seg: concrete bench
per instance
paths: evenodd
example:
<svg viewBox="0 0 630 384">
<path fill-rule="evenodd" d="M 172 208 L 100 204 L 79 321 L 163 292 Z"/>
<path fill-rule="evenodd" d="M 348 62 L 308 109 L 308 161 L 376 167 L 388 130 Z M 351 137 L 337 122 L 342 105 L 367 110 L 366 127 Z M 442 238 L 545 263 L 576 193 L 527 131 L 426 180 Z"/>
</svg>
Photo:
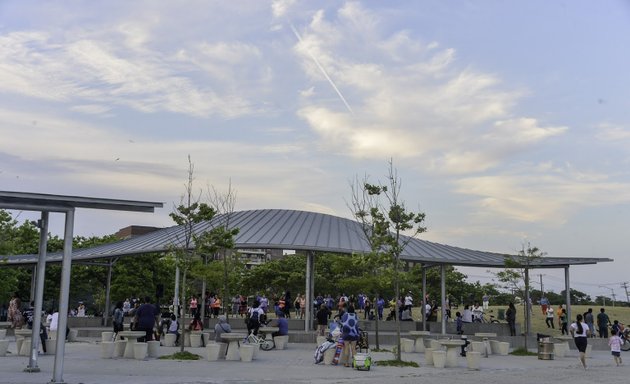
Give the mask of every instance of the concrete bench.
<svg viewBox="0 0 630 384">
<path fill-rule="evenodd" d="M 288 344 L 289 337 L 288 335 L 284 335 L 282 336 L 276 336 L 273 338 L 275 345 L 276 349 L 281 350 L 285 349 L 287 344 Z"/>
</svg>

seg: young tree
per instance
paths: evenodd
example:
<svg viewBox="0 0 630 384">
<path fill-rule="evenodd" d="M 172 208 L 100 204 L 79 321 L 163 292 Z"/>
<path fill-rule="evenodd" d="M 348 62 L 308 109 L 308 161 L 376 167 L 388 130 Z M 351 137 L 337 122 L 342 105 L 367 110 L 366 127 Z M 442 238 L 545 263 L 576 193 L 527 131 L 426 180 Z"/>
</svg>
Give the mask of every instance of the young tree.
<svg viewBox="0 0 630 384">
<path fill-rule="evenodd" d="M 193 266 L 201 260 L 202 255 L 214 254 L 217 250 L 233 246 L 233 237 L 238 233 L 238 229 L 226 230 L 226 226 L 218 225 L 208 229 L 198 230 L 198 225 L 203 222 L 211 221 L 217 213 L 216 209 L 206 203 L 200 202 L 200 194 L 195 194 L 193 190 L 194 174 L 194 165 L 188 155 L 189 166 L 187 183 L 185 185 L 185 192 L 179 204 L 170 215 L 171 219 L 183 228 L 182 234 L 177 237 L 172 250 L 176 258 L 176 262 L 182 277 L 182 286 L 180 293 L 181 312 L 179 316 L 183 321 L 186 307 L 185 303 L 186 281 L 187 275 Z M 184 351 L 184 343 L 182 342 L 180 351 Z"/>
<path fill-rule="evenodd" d="M 357 178 L 352 186 L 352 201 L 350 209 L 354 217 L 361 225 L 363 234 L 371 249 L 370 254 L 379 266 L 385 263 L 393 266 L 393 279 L 397 313 L 399 313 L 400 279 L 400 256 L 410 241 L 421 233 L 425 232 L 426 228 L 422 225 L 425 219 L 425 214 L 421 212 L 416 213 L 408 210 L 400 195 L 401 189 L 401 181 L 393 164 L 393 160 L 390 159 L 385 183 L 371 184 L 366 176 L 361 184 Z M 401 360 L 400 322 L 397 322 L 397 342 L 396 359 Z"/>
<path fill-rule="evenodd" d="M 539 264 L 539 260 L 546 255 L 536 247 L 532 247 L 528 241 L 527 245 L 523 244 L 521 249 L 516 256 L 506 256 L 504 263 L 506 268 L 495 275 L 499 281 L 505 284 L 505 288 L 511 289 L 516 292 L 522 292 L 522 298 L 524 303 L 525 327 L 525 348 L 527 348 L 527 336 L 529 336 L 531 325 L 530 296 L 530 285 L 529 270 Z"/>
</svg>

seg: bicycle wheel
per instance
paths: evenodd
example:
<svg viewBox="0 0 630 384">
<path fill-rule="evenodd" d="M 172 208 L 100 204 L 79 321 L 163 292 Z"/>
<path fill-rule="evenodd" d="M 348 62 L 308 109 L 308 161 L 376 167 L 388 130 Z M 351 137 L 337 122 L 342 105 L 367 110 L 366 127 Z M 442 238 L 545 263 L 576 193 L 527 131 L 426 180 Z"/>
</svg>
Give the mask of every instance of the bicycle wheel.
<svg viewBox="0 0 630 384">
<path fill-rule="evenodd" d="M 621 346 L 621 350 L 625 351 L 629 351 L 630 349 L 630 341 L 627 339 L 623 339 L 623 344 Z"/>
<path fill-rule="evenodd" d="M 273 340 L 264 340 L 261 344 L 261 349 L 267 351 L 273 349 L 275 346 Z"/>
</svg>

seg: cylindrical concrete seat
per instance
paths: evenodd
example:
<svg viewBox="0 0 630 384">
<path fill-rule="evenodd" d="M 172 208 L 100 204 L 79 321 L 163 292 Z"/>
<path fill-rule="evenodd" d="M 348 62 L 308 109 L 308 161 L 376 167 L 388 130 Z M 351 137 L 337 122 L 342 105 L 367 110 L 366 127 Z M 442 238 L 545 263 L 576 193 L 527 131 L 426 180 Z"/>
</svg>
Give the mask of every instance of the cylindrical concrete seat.
<svg viewBox="0 0 630 384">
<path fill-rule="evenodd" d="M 241 361 L 244 362 L 251 362 L 253 358 L 254 350 L 254 346 L 250 344 L 244 344 L 240 346 L 240 353 Z"/>
<path fill-rule="evenodd" d="M 226 357 L 227 350 L 228 344 L 223 342 L 218 342 L 220 343 L 216 343 L 220 346 L 219 359 L 225 359 Z"/>
<path fill-rule="evenodd" d="M 434 367 L 439 368 L 444 368 L 444 367 L 446 363 L 446 351 L 440 350 L 436 350 L 438 351 L 433 351 L 432 356 Z"/>
<path fill-rule="evenodd" d="M 277 336 L 273 338 L 274 340 L 275 345 L 276 349 L 281 350 L 285 349 L 288 342 L 289 337 L 288 335 L 284 335 L 282 336 Z"/>
<path fill-rule="evenodd" d="M 467 365 L 469 370 L 479 370 L 480 368 L 481 352 L 471 351 L 466 353 Z"/>
<path fill-rule="evenodd" d="M 16 337 L 16 351 L 17 355 L 20 355 L 21 350 L 23 342 L 25 341 L 24 337 Z"/>
<path fill-rule="evenodd" d="M 413 339 L 401 338 L 401 348 L 402 352 L 408 352 L 406 353 L 414 352 L 415 350 L 415 342 Z"/>
<path fill-rule="evenodd" d="M 331 365 L 333 361 L 336 350 L 336 348 L 335 347 L 327 349 L 324 353 L 324 357 L 323 362 L 325 365 Z"/>
<path fill-rule="evenodd" d="M 6 337 L 7 330 L 5 329 L 0 329 L 0 340 L 5 339 Z"/>
<path fill-rule="evenodd" d="M 9 340 L 7 339 L 1 339 L 0 342 L 0 357 L 6 356 L 9 344 Z"/>
<path fill-rule="evenodd" d="M 425 348 L 425 364 L 428 366 L 432 366 L 434 365 L 433 356 L 434 349 L 432 348 Z"/>
<path fill-rule="evenodd" d="M 482 341 L 471 341 L 470 348 L 471 350 L 477 352 L 484 353 L 485 347 L 485 343 Z"/>
<path fill-rule="evenodd" d="M 147 353 L 148 357 L 153 358 L 154 358 L 158 357 L 159 353 L 159 349 L 160 343 L 159 341 L 148 341 L 147 344 Z"/>
<path fill-rule="evenodd" d="M 203 345 L 208 345 L 208 344 L 210 341 L 210 334 L 206 332 L 204 332 L 202 333 Z"/>
<path fill-rule="evenodd" d="M 253 360 L 255 360 L 259 357 L 258 356 L 260 349 L 260 344 L 254 343 L 256 344 L 251 344 L 253 347 Z"/>
<path fill-rule="evenodd" d="M 143 360 L 146 358 L 148 349 L 147 348 L 147 343 L 139 342 L 133 343 L 133 347 L 134 359 L 139 360 Z"/>
<path fill-rule="evenodd" d="M 111 341 L 105 341 L 101 342 L 101 357 L 105 359 L 111 359 L 113 356 L 115 344 Z"/>
<path fill-rule="evenodd" d="M 77 340 L 78 334 L 78 330 L 76 329 L 71 329 L 68 336 L 68 342 L 76 342 Z"/>
<path fill-rule="evenodd" d="M 55 330 L 50 330 L 48 333 L 48 335 L 49 339 L 56 340 L 57 338 L 57 331 Z"/>
<path fill-rule="evenodd" d="M 31 338 L 25 338 L 21 346 L 19 355 L 24 356 L 30 356 L 31 349 L 32 347 L 32 343 Z"/>
<path fill-rule="evenodd" d="M 114 348 L 114 352 L 113 357 L 120 358 L 124 356 L 125 349 L 126 347 L 127 341 L 123 340 L 116 340 L 114 343 L 115 347 Z"/>
<path fill-rule="evenodd" d="M 177 335 L 173 333 L 169 333 L 164 336 L 164 338 L 163 345 L 166 347 L 174 347 L 176 341 Z"/>
<path fill-rule="evenodd" d="M 430 339 L 429 341 L 430 345 L 430 349 L 431 348 L 434 350 L 442 350 L 442 346 L 438 340 L 434 339 Z"/>
<path fill-rule="evenodd" d="M 208 343 L 206 347 L 207 356 L 207 360 L 210 361 L 217 361 L 219 358 L 219 356 L 221 348 L 219 344 L 217 343 Z"/>
<path fill-rule="evenodd" d="M 190 347 L 193 348 L 197 348 L 201 347 L 202 343 L 201 341 L 202 335 L 201 333 L 197 332 L 193 332 L 189 334 L 190 342 Z"/>
<path fill-rule="evenodd" d="M 189 332 L 184 332 L 184 346 L 187 347 L 191 347 L 191 333 Z"/>
<path fill-rule="evenodd" d="M 113 335 L 114 333 L 109 331 L 105 331 L 101 333 L 101 341 L 104 342 L 109 341 L 113 341 Z"/>
<path fill-rule="evenodd" d="M 56 340 L 52 339 L 47 339 L 46 341 L 45 339 L 46 349 L 46 354 L 48 355 L 52 355 L 56 354 Z"/>
</svg>

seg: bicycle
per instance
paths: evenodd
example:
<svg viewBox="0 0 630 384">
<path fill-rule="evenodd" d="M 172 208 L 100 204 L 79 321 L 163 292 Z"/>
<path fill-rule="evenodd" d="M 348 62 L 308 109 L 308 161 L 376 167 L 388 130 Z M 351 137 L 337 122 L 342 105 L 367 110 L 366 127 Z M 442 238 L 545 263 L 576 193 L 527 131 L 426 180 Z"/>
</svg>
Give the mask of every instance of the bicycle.
<svg viewBox="0 0 630 384">
<path fill-rule="evenodd" d="M 259 335 L 255 335 L 252 330 L 250 334 L 246 337 L 245 342 L 252 344 L 258 344 L 262 350 L 267 351 L 275 348 L 275 344 L 272 338 L 267 339 L 265 332 L 259 331 Z"/>
<path fill-rule="evenodd" d="M 625 328 L 619 335 L 622 341 L 621 350 L 624 351 L 630 351 L 630 328 Z"/>
</svg>

